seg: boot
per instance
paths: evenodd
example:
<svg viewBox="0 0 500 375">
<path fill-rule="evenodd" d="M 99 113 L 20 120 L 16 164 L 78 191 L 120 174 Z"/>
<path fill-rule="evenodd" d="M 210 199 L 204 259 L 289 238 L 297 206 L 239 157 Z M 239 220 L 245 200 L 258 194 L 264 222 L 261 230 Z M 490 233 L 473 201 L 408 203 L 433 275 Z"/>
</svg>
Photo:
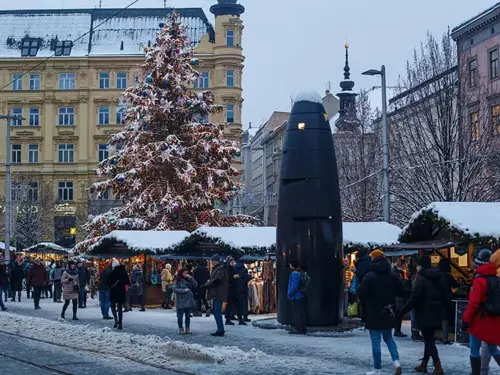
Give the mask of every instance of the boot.
<svg viewBox="0 0 500 375">
<path fill-rule="evenodd" d="M 118 325 L 117 329 L 119 330 L 123 330 L 123 327 L 121 322 L 119 322 Z"/>
<path fill-rule="evenodd" d="M 436 361 L 435 363 L 434 361 L 434 371 L 430 374 L 433 375 L 444 375 L 444 371 L 441 366 L 441 362 L 440 361 Z"/>
<path fill-rule="evenodd" d="M 190 328 L 186 328 L 185 334 L 187 335 L 191 335 L 192 334 Z"/>
<path fill-rule="evenodd" d="M 119 325 L 117 319 L 115 318 L 114 326 L 115 330 L 118 326 Z"/>
<path fill-rule="evenodd" d="M 415 368 L 415 371 L 418 373 L 427 373 L 428 360 L 422 360 L 421 364 Z"/>
<path fill-rule="evenodd" d="M 61 314 L 61 319 L 65 319 L 65 313 L 64 310 Z"/>
<path fill-rule="evenodd" d="M 480 375 L 481 373 L 481 358 L 478 358 L 470 357 L 471 368 L 472 370 L 472 375 Z"/>
</svg>

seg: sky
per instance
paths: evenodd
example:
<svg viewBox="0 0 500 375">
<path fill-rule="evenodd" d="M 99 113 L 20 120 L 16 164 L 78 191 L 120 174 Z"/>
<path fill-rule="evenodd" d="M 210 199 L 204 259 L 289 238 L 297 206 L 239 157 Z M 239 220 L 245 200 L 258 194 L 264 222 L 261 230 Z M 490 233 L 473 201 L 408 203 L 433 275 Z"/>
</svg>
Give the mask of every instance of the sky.
<svg viewBox="0 0 500 375">
<path fill-rule="evenodd" d="M 494 4 L 492 0 L 424 0 L 414 1 L 390 0 L 306 0 L 238 0 L 247 10 L 242 16 L 245 26 L 243 36 L 243 52 L 246 58 L 243 76 L 243 124 L 246 129 L 251 121 L 253 127 L 259 126 L 275 111 L 290 111 L 291 97 L 305 89 L 313 89 L 323 94 L 329 81 L 333 93 L 340 91 L 338 84 L 342 78 L 345 55 L 344 44 L 348 41 L 350 48 L 351 79 L 357 84 L 353 90 L 368 89 L 380 83 L 377 77 L 362 76 L 361 72 L 374 68 L 379 69 L 382 64 L 386 65 L 388 87 L 396 84 L 398 76 L 404 74 L 407 60 L 412 58 L 413 50 L 425 39 L 427 30 L 437 37 Z M 99 0 L 18 0 L 11 2 L 1 0 L 3 9 L 38 9 L 85 8 L 98 6 Z M 217 0 L 167 0 L 167 5 L 174 7 L 203 7 L 209 19 L 213 22 L 213 16 L 208 10 Z M 102 7 L 125 7 L 133 0 L 102 0 Z M 139 0 L 135 7 L 163 7 L 163 0 Z M 380 97 L 375 91 L 371 97 L 373 107 L 379 106 Z"/>
</svg>

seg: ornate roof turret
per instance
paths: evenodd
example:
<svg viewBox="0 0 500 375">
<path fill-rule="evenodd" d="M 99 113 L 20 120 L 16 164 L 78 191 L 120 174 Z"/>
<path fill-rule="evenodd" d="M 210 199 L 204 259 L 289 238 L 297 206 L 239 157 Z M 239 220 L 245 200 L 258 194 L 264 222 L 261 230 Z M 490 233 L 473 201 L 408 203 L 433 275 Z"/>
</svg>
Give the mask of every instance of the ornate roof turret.
<svg viewBox="0 0 500 375">
<path fill-rule="evenodd" d="M 211 6 L 210 11 L 212 13 L 216 16 L 228 15 L 239 16 L 244 13 L 245 9 L 242 5 L 237 3 L 237 0 L 217 0 L 218 4 Z"/>
<path fill-rule="evenodd" d="M 354 81 L 350 80 L 349 53 L 348 55 L 349 46 L 346 42 L 345 47 L 345 57 L 344 76 L 344 80 L 340 82 L 341 92 L 337 94 L 340 100 L 339 117 L 335 123 L 335 126 L 341 131 L 347 131 L 354 132 L 359 129 L 360 122 L 356 114 L 356 107 L 355 99 L 357 94 L 352 91 L 355 85 Z"/>
</svg>

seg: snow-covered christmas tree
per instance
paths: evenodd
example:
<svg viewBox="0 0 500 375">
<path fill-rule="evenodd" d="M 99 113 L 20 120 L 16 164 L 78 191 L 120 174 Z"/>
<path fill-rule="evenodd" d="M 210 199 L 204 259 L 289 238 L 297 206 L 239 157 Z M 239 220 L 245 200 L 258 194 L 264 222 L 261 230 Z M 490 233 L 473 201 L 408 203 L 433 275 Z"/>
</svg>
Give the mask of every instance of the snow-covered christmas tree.
<svg viewBox="0 0 500 375">
<path fill-rule="evenodd" d="M 126 108 L 123 120 L 125 127 L 123 131 L 113 136 L 110 141 L 110 157 L 100 163 L 97 174 L 107 178 L 90 186 L 90 192 L 99 196 L 108 190 L 124 201 L 124 205 L 92 218 L 85 226 L 90 233 L 85 245 L 95 242 L 100 236 L 116 229 L 169 230 L 193 230 L 201 226 L 235 226 L 250 225 L 255 221 L 250 217 L 241 215 L 227 217 L 214 207 L 217 200 L 225 204 L 238 193 L 239 185 L 234 181 L 239 172 L 230 165 L 240 154 L 237 143 L 224 139 L 224 125 L 203 122 L 211 114 L 223 112 L 223 106 L 214 105 L 214 94 L 210 91 L 196 93 L 191 88 L 200 75 L 195 69 L 199 62 L 194 57 L 192 44 L 176 14 L 172 13 L 165 24 L 160 24 L 160 30 L 154 45 L 145 49 L 145 59 L 134 85 L 124 92 L 121 99 Z"/>
</svg>

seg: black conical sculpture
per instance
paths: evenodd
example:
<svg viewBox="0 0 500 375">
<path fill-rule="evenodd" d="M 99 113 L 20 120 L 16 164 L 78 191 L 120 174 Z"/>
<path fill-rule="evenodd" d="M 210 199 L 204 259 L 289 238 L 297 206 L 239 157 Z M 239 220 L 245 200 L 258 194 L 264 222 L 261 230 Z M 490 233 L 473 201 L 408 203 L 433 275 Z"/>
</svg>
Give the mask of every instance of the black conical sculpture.
<svg viewBox="0 0 500 375">
<path fill-rule="evenodd" d="M 278 321 L 283 324 L 293 324 L 291 302 L 287 300 L 288 279 L 290 274 L 289 263 L 290 259 L 298 259 L 311 278 L 313 287 L 307 297 L 308 326 L 328 326 L 341 324 L 343 316 L 343 259 L 341 206 L 337 166 L 331 129 L 319 94 L 314 92 L 300 94 L 295 100 L 287 126 L 284 139 L 279 196 L 277 232 L 277 278 L 278 300 Z"/>
</svg>

